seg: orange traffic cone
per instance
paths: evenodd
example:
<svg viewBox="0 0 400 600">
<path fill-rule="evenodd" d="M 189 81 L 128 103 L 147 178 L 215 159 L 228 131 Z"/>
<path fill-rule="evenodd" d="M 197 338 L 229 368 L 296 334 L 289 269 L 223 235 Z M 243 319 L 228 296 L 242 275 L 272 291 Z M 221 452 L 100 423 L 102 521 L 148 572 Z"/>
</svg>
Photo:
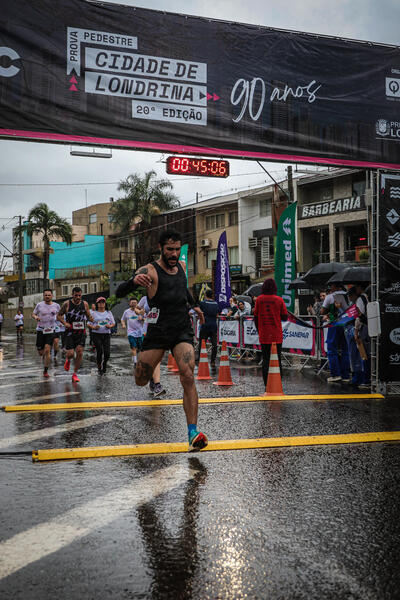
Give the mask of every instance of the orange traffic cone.
<svg viewBox="0 0 400 600">
<path fill-rule="evenodd" d="M 207 353 L 205 340 L 203 338 L 202 342 L 199 362 L 198 373 L 196 377 L 197 380 L 208 380 L 212 379 L 210 375 L 209 368 Z"/>
<path fill-rule="evenodd" d="M 175 359 L 171 351 L 168 358 L 167 368 L 169 372 L 173 374 L 179 372 L 179 370 Z"/>
<path fill-rule="evenodd" d="M 230 367 L 229 358 L 226 341 L 223 341 L 222 344 L 219 369 L 218 378 L 217 382 L 213 382 L 214 385 L 229 386 L 235 385 L 232 381 Z"/>
<path fill-rule="evenodd" d="M 276 343 L 272 343 L 271 346 L 269 367 L 267 383 L 266 390 L 263 395 L 284 395 L 282 384 L 279 362 Z"/>
</svg>

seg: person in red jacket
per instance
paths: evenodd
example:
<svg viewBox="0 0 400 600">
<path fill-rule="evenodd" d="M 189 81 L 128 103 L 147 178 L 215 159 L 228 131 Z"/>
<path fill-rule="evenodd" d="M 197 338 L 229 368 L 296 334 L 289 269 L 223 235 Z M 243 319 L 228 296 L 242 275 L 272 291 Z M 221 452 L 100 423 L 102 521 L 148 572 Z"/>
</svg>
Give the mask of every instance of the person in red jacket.
<svg viewBox="0 0 400 600">
<path fill-rule="evenodd" d="M 277 346 L 280 368 L 282 374 L 281 357 L 281 351 L 283 338 L 281 321 L 287 321 L 288 315 L 285 303 L 281 297 L 277 295 L 277 286 L 275 280 L 271 278 L 264 281 L 261 295 L 257 297 L 254 312 L 254 320 L 257 331 L 258 331 L 262 354 L 262 373 L 265 387 L 267 385 L 271 349 L 271 345 L 274 341 Z"/>
</svg>

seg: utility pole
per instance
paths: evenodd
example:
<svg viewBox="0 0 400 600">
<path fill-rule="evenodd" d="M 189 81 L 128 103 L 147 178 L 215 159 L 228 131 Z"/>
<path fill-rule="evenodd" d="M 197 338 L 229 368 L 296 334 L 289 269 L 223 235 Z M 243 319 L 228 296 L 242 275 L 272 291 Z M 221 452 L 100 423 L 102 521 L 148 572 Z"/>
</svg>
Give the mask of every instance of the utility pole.
<svg viewBox="0 0 400 600">
<path fill-rule="evenodd" d="M 287 169 L 288 188 L 289 198 L 289 203 L 293 203 L 294 202 L 294 198 L 293 179 L 293 173 L 292 166 L 288 166 Z"/>
<path fill-rule="evenodd" d="M 23 308 L 23 255 L 22 232 L 22 217 L 23 216 L 19 215 L 19 241 L 18 260 L 19 282 L 19 308 Z"/>
</svg>

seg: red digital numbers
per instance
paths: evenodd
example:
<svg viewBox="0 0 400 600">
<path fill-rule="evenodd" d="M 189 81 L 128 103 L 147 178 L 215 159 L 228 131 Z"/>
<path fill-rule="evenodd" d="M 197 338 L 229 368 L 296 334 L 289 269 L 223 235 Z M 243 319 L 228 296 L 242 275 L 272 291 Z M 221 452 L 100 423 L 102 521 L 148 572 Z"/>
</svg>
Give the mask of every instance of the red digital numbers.
<svg viewBox="0 0 400 600">
<path fill-rule="evenodd" d="M 177 174 L 197 176 L 203 176 L 224 178 L 229 176 L 229 162 L 225 160 L 213 159 L 203 159 L 187 157 L 173 156 L 169 156 L 166 161 L 166 172 L 169 174 Z"/>
</svg>

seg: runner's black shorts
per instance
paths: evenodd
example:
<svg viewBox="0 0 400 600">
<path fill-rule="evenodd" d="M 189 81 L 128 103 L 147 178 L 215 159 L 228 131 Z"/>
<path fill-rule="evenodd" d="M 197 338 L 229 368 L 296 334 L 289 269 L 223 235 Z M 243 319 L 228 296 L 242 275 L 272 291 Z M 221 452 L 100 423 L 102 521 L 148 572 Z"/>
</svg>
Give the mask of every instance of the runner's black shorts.
<svg viewBox="0 0 400 600">
<path fill-rule="evenodd" d="M 149 324 L 146 335 L 144 338 L 142 349 L 143 351 L 148 350 L 157 349 L 172 350 L 177 344 L 185 342 L 194 346 L 193 333 L 191 326 L 180 329 L 177 327 L 172 329 L 169 327 L 163 327 L 159 324 L 151 325 Z"/>
<path fill-rule="evenodd" d="M 36 336 L 36 346 L 38 350 L 43 350 L 46 344 L 47 345 L 52 346 L 54 338 L 54 333 L 51 333 L 45 334 L 41 331 L 37 331 Z"/>
<path fill-rule="evenodd" d="M 86 332 L 84 331 L 78 331 L 76 332 L 68 332 L 65 339 L 65 346 L 66 350 L 76 349 L 77 346 L 81 346 L 83 347 L 85 346 L 86 336 Z"/>
</svg>

